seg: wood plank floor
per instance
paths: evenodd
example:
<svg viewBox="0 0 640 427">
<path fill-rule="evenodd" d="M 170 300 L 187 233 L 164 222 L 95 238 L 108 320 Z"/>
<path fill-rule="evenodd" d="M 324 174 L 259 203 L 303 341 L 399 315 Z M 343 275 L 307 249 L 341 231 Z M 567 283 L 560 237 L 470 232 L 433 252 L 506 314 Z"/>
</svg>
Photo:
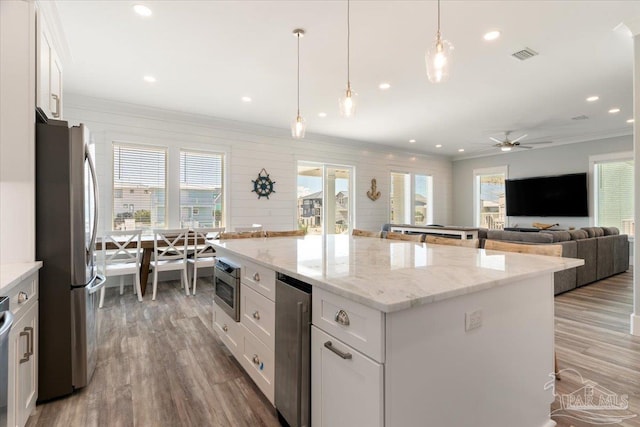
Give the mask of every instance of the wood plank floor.
<svg viewBox="0 0 640 427">
<path fill-rule="evenodd" d="M 28 423 L 28 427 L 73 426 L 279 426 L 274 410 L 213 332 L 211 322 L 212 285 L 200 282 L 196 297 L 185 297 L 177 282 L 160 283 L 157 300 L 152 302 L 149 294 L 141 305 L 127 288 L 121 297 L 116 288 L 108 289 L 105 307 L 100 312 L 101 341 L 96 372 L 90 386 L 69 397 L 38 406 Z M 632 311 L 632 275 L 630 271 L 556 297 L 556 347 L 560 369 L 575 369 L 584 379 L 594 381 L 612 392 L 629 395 L 629 413 L 639 415 L 616 425 L 640 427 L 640 336 L 629 336 L 629 316 Z M 560 394 L 572 393 L 582 387 L 579 376 L 565 370 L 556 385 L 556 392 Z M 553 416 L 559 427 L 583 427 L 596 425 L 563 416 Z M 559 410 L 557 400 L 551 410 Z"/>
<path fill-rule="evenodd" d="M 117 288 L 107 288 L 104 308 L 99 311 L 99 329 L 101 337 L 96 371 L 90 385 L 68 397 L 37 406 L 27 425 L 31 427 L 49 426 L 198 426 L 279 426 L 275 411 L 217 337 L 212 328 L 212 309 L 213 293 L 211 281 L 203 278 L 198 284 L 197 296 L 186 297 L 177 282 L 159 283 L 157 300 L 153 302 L 149 291 L 143 303 L 139 303 L 129 287 L 125 289 L 125 295 L 120 296 Z"/>
</svg>

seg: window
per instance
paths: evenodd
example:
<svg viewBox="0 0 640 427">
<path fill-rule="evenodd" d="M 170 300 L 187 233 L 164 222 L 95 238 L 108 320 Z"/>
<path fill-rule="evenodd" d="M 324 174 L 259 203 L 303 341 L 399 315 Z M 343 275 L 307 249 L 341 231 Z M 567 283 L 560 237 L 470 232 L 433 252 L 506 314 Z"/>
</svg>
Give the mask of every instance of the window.
<svg viewBox="0 0 640 427">
<path fill-rule="evenodd" d="M 431 202 L 432 198 L 432 177 L 428 175 L 396 172 L 391 172 L 390 199 L 390 223 L 397 224 L 426 225 L 432 223 L 432 215 L 433 207 Z"/>
<path fill-rule="evenodd" d="M 113 196 L 112 229 L 116 230 L 133 229 L 148 229 L 165 227 L 166 197 L 166 150 L 161 148 L 137 146 L 125 144 L 113 143 Z"/>
<path fill-rule="evenodd" d="M 180 221 L 181 227 L 222 227 L 224 217 L 223 212 L 224 206 L 223 199 L 223 173 L 224 155 L 219 153 L 212 153 L 189 151 L 182 150 L 180 154 Z"/>
<path fill-rule="evenodd" d="M 590 160 L 593 166 L 594 208 L 594 221 L 596 226 L 617 227 L 622 234 L 634 235 L 634 194 L 633 175 L 634 164 L 631 153 L 622 153 L 610 156 L 595 157 Z"/>
<path fill-rule="evenodd" d="M 298 166 L 298 202 L 297 206 L 298 226 L 309 234 L 346 234 L 350 233 L 352 209 L 351 186 L 353 171 L 353 167 L 320 164 L 316 163 L 300 162 Z M 325 194 L 332 195 L 329 201 L 325 198 Z"/>
<path fill-rule="evenodd" d="M 474 170 L 474 209 L 475 215 L 474 222 L 475 226 L 491 229 L 503 229 L 505 225 L 505 214 L 506 210 L 505 199 L 505 182 L 507 175 L 507 167 L 500 167 Z"/>
</svg>

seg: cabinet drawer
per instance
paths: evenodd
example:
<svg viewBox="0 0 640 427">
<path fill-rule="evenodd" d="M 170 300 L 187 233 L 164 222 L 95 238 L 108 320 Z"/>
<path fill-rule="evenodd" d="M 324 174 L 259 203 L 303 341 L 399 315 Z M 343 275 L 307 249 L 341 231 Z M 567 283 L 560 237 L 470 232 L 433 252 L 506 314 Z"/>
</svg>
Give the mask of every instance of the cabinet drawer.
<svg viewBox="0 0 640 427">
<path fill-rule="evenodd" d="M 248 261 L 243 260 L 241 266 L 241 276 L 242 274 L 241 282 L 245 284 L 257 292 L 263 295 L 272 301 L 275 301 L 275 271 Z"/>
<path fill-rule="evenodd" d="M 241 303 L 241 323 L 248 329 L 270 349 L 274 349 L 275 313 L 275 303 L 253 290 L 249 286 L 243 285 L 240 293 Z"/>
<path fill-rule="evenodd" d="M 38 293 L 38 273 L 35 273 L 17 285 L 9 292 L 10 304 L 10 309 L 16 318 L 20 317 L 20 312 L 33 305 L 38 298 L 37 291 Z"/>
<path fill-rule="evenodd" d="M 239 349 L 242 339 L 242 330 L 238 322 L 236 322 L 229 316 L 214 302 L 213 305 L 213 328 L 227 347 L 237 359 L 240 353 Z"/>
<path fill-rule="evenodd" d="M 312 300 L 312 316 L 314 325 L 379 362 L 384 363 L 384 324 L 385 318 L 382 312 L 315 287 Z"/>
<path fill-rule="evenodd" d="M 274 404 L 274 351 L 268 347 L 253 335 L 250 331 L 246 330 L 243 336 L 243 346 L 241 358 L 241 364 L 249 375 L 271 403 Z"/>
</svg>

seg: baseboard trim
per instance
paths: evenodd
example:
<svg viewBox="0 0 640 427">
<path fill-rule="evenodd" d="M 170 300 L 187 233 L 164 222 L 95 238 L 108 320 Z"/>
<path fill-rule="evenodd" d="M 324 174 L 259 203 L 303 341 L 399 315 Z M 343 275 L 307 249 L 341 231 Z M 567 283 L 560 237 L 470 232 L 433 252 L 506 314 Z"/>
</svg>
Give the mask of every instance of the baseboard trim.
<svg viewBox="0 0 640 427">
<path fill-rule="evenodd" d="M 630 316 L 630 331 L 631 335 L 638 336 L 640 336 L 640 315 L 636 313 L 632 313 Z"/>
</svg>

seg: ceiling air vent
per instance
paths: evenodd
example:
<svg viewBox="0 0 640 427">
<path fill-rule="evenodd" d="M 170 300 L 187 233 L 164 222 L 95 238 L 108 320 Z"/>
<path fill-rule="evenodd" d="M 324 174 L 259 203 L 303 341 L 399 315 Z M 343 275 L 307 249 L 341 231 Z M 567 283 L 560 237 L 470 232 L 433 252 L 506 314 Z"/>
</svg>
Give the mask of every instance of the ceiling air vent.
<svg viewBox="0 0 640 427">
<path fill-rule="evenodd" d="M 516 52 L 512 54 L 512 56 L 520 60 L 525 60 L 538 55 L 538 53 L 531 49 L 527 47 L 522 50 Z"/>
<path fill-rule="evenodd" d="M 588 116 L 584 115 L 580 115 L 578 116 L 570 118 L 573 120 L 587 120 L 588 118 Z"/>
</svg>

